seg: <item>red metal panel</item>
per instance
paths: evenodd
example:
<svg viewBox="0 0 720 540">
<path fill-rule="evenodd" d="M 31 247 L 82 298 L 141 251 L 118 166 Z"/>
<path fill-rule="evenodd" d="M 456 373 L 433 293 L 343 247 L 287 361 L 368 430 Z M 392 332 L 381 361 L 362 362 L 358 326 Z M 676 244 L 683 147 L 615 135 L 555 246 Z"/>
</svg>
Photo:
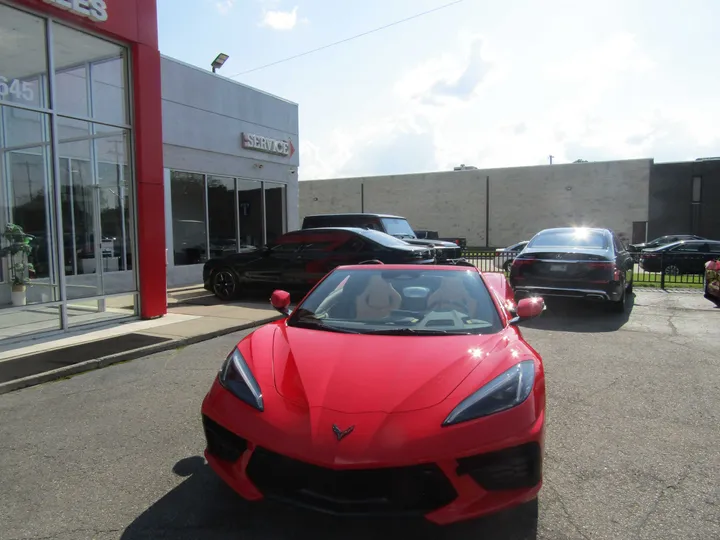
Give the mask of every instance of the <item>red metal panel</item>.
<svg viewBox="0 0 720 540">
<path fill-rule="evenodd" d="M 135 152 L 138 216 L 139 244 L 138 248 L 141 303 L 141 316 L 146 319 L 166 314 L 165 220 L 164 203 L 161 93 L 160 56 L 157 48 L 139 44 L 133 47 L 133 67 L 135 115 L 134 128 L 136 148 Z"/>
</svg>

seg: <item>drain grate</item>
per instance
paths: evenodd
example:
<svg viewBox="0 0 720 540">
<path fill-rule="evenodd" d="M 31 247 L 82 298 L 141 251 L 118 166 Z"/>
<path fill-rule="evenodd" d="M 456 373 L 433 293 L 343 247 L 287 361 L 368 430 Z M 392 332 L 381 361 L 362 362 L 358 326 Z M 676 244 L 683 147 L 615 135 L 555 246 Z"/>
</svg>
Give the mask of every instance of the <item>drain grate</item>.
<svg viewBox="0 0 720 540">
<path fill-rule="evenodd" d="M 148 346 L 170 341 L 170 338 L 159 337 L 136 333 L 132 333 L 124 335 L 105 339 L 21 357 L 0 362 L 0 383 L 11 381 L 80 363 L 86 361 L 133 350 Z"/>
</svg>

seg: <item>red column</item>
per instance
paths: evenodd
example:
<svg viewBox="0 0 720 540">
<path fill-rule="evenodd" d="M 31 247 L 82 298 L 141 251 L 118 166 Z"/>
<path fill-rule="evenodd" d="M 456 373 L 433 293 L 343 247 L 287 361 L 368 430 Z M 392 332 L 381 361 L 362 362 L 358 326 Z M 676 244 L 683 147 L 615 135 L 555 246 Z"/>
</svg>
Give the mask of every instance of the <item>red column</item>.
<svg viewBox="0 0 720 540">
<path fill-rule="evenodd" d="M 138 243 L 139 285 L 141 309 L 140 314 L 143 319 L 155 318 L 167 313 L 166 305 L 165 228 L 161 94 L 160 54 L 157 48 L 143 44 L 133 44 L 133 65 L 134 119 Z"/>
</svg>

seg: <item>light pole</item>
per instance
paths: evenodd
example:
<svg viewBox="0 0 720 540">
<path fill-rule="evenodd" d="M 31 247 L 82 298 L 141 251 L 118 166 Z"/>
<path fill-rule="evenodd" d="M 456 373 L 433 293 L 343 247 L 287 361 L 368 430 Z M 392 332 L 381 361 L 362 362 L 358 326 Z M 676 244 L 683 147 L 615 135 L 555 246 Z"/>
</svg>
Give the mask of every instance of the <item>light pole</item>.
<svg viewBox="0 0 720 540">
<path fill-rule="evenodd" d="M 227 60 L 229 57 L 229 55 L 222 53 L 220 53 L 211 64 L 213 74 L 214 73 L 215 73 L 217 69 L 221 68 Z"/>
</svg>

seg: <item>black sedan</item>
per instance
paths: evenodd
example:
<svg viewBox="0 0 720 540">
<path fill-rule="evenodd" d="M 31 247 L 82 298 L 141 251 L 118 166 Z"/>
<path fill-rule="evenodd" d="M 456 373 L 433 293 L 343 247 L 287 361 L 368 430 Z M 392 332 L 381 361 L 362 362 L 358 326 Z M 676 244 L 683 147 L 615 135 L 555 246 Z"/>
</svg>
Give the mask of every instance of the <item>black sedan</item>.
<svg viewBox="0 0 720 540">
<path fill-rule="evenodd" d="M 203 271 L 204 287 L 223 301 L 232 300 L 244 292 L 261 292 L 279 289 L 300 292 L 306 292 L 331 270 L 340 265 L 358 264 L 366 261 L 377 260 L 387 264 L 431 264 L 435 262 L 435 253 L 431 248 L 411 245 L 384 232 L 348 227 L 330 227 L 289 232 L 279 237 L 273 244 L 247 252 L 239 253 L 211 259 L 205 263 Z"/>
<path fill-rule="evenodd" d="M 663 272 L 667 275 L 700 274 L 705 273 L 705 262 L 716 259 L 720 254 L 720 241 L 706 240 L 686 240 L 666 245 L 653 249 L 643 251 L 640 256 L 640 267 L 648 272 Z"/>
<path fill-rule="evenodd" d="M 607 229 L 585 228 L 556 228 L 544 230 L 535 235 L 512 263 L 509 279 L 517 297 L 528 296 L 555 296 L 580 298 L 605 302 L 615 311 L 624 312 L 628 293 L 632 291 L 634 263 L 632 257 L 615 233 Z"/>
<path fill-rule="evenodd" d="M 679 235 L 670 235 L 662 236 L 648 242 L 628 245 L 628 250 L 632 252 L 638 252 L 655 248 L 685 240 L 704 240 L 704 238 L 696 235 L 681 234 Z"/>
</svg>

